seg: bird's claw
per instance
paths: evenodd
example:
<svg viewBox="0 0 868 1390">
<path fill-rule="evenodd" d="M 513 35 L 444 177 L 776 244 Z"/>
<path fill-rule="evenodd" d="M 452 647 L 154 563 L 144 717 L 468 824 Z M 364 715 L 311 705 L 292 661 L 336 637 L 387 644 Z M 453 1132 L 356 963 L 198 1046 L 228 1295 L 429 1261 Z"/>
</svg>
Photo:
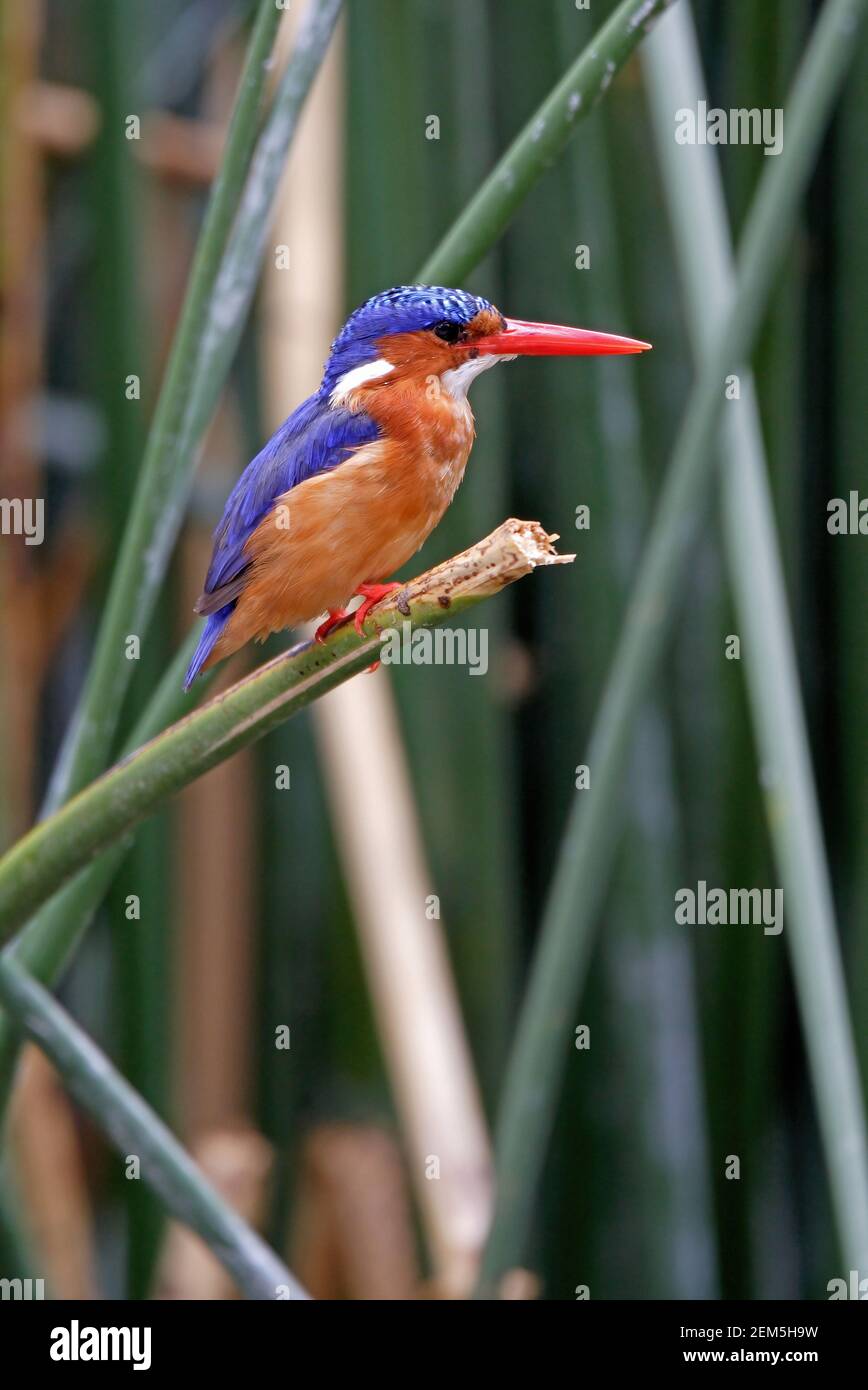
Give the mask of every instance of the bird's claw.
<svg viewBox="0 0 868 1390">
<path fill-rule="evenodd" d="M 347 619 L 350 615 L 349 610 L 342 609 L 332 610 L 328 610 L 329 616 L 317 627 L 314 633 L 314 639 L 318 644 L 323 644 L 329 633 Z"/>
<path fill-rule="evenodd" d="M 363 601 L 355 611 L 354 615 L 354 625 L 359 636 L 364 638 L 363 624 L 370 610 L 390 594 L 401 589 L 401 585 L 396 582 L 382 584 L 360 584 L 354 593 L 363 597 Z"/>
</svg>

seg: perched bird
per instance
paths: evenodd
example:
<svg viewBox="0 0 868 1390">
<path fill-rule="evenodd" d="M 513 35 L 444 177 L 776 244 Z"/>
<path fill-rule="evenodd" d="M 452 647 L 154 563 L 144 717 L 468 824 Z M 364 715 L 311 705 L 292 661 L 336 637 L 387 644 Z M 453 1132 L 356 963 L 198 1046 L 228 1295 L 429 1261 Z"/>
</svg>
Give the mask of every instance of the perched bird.
<svg viewBox="0 0 868 1390">
<path fill-rule="evenodd" d="M 398 585 L 384 582 L 417 551 L 440 520 L 461 481 L 474 436 L 474 421 L 466 396 L 471 381 L 486 368 L 519 355 L 585 355 L 638 353 L 650 344 L 615 335 L 505 318 L 488 300 L 460 290 L 429 286 L 401 286 L 373 296 L 352 314 L 333 343 L 318 391 L 299 405 L 242 473 L 229 497 L 215 535 L 211 563 L 195 611 L 207 619 L 184 683 L 187 689 L 201 672 L 249 642 L 328 612 L 316 635 L 319 639 L 348 616 L 343 606 L 356 594 L 364 600 L 353 616 L 359 633 L 368 610 Z"/>
</svg>

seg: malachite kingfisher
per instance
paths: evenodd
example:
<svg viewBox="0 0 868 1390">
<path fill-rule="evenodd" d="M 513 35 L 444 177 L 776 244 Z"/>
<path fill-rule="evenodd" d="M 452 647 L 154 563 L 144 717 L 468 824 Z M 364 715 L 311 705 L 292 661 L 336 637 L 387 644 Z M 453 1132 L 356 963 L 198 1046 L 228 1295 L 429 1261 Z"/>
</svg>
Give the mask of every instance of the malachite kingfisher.
<svg viewBox="0 0 868 1390">
<path fill-rule="evenodd" d="M 447 509 L 462 479 L 474 436 L 474 420 L 466 397 L 471 380 L 495 363 L 522 355 L 637 354 L 651 345 L 634 339 L 581 329 L 505 318 L 487 299 L 456 289 L 419 285 L 397 287 L 373 296 L 352 313 L 332 345 L 319 389 L 293 412 L 244 471 L 230 494 L 215 534 L 211 563 L 195 611 L 206 620 L 184 684 L 187 689 L 201 672 L 256 639 L 327 613 L 316 634 L 319 639 L 348 616 L 344 606 L 353 595 L 363 598 L 353 617 L 359 633 L 368 610 L 399 585 L 384 582 L 419 549 Z"/>
</svg>

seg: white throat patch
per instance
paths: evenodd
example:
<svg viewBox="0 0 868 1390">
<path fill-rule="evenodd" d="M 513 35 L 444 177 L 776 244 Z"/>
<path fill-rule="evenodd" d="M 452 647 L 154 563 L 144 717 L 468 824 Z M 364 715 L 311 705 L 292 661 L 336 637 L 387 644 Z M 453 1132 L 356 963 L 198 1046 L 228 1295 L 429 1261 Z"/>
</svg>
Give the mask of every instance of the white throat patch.
<svg viewBox="0 0 868 1390">
<path fill-rule="evenodd" d="M 341 376 L 335 385 L 330 395 L 330 403 L 334 406 L 338 406 L 344 403 L 348 395 L 367 382 L 386 375 L 394 370 L 394 365 L 387 360 L 380 358 L 349 370 Z"/>
<path fill-rule="evenodd" d="M 462 400 L 466 398 L 468 388 L 475 377 L 499 362 L 513 360 L 512 357 L 493 354 L 482 354 L 475 358 L 469 358 L 459 366 L 443 371 L 439 377 L 444 390 L 457 399 Z"/>
</svg>

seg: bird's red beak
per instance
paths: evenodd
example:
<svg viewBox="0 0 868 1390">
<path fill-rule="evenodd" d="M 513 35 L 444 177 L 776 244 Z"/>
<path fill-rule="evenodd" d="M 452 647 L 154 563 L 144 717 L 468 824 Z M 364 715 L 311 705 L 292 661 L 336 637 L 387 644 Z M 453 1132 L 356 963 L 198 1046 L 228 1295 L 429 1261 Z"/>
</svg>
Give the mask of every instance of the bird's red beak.
<svg viewBox="0 0 868 1390">
<path fill-rule="evenodd" d="M 507 319 L 505 329 L 472 341 L 472 346 L 482 353 L 497 355 L 599 355 L 640 353 L 651 348 L 649 343 L 622 336 L 567 326 Z"/>
</svg>

